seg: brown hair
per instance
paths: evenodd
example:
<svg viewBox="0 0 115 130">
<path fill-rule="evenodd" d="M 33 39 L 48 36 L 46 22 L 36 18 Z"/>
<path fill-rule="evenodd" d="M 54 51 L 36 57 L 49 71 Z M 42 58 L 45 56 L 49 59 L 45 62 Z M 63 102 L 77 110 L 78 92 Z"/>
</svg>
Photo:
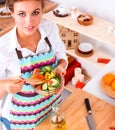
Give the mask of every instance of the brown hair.
<svg viewBox="0 0 115 130">
<path fill-rule="evenodd" d="M 29 1 L 27 0 L 6 0 L 5 5 L 6 5 L 6 9 L 7 8 L 11 11 L 13 11 L 13 6 L 15 2 L 22 1 Z M 44 1 L 46 0 L 35 0 L 38 1 L 41 3 L 42 9 L 43 9 L 45 5 L 44 6 Z"/>
</svg>

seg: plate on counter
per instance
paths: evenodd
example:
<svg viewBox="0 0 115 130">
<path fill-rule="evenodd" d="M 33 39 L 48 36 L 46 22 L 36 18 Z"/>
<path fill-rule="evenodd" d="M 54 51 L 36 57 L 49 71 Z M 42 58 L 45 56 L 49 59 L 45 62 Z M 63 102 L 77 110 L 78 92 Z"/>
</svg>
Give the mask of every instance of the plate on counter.
<svg viewBox="0 0 115 130">
<path fill-rule="evenodd" d="M 0 7 L 0 18 L 7 18 L 11 17 L 11 14 L 6 7 L 2 7 L 1 9 Z"/>
<path fill-rule="evenodd" d="M 101 79 L 100 82 L 100 86 L 102 90 L 106 95 L 110 96 L 110 97 L 115 99 L 115 91 L 112 87 L 112 83 L 113 81 L 115 86 L 115 76 L 114 78 L 115 74 L 115 71 L 112 72 L 109 72 L 104 75 Z M 106 75 L 106 79 L 105 81 L 105 77 Z"/>
</svg>

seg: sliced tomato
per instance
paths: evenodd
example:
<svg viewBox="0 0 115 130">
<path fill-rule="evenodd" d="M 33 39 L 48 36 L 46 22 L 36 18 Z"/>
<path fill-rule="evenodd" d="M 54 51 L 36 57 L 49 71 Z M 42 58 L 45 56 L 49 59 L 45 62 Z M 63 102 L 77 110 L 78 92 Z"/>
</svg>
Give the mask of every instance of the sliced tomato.
<svg viewBox="0 0 115 130">
<path fill-rule="evenodd" d="M 36 90 L 42 90 L 42 85 L 38 85 L 36 88 L 38 89 Z"/>
</svg>

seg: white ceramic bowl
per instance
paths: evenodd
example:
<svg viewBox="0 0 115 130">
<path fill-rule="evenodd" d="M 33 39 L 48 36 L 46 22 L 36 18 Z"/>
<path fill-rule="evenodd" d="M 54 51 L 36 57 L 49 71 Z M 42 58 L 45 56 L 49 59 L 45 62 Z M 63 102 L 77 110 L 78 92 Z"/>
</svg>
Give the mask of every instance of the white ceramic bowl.
<svg viewBox="0 0 115 130">
<path fill-rule="evenodd" d="M 78 46 L 78 51 L 84 54 L 88 54 L 92 52 L 93 50 L 93 45 L 89 43 L 80 43 Z"/>
</svg>

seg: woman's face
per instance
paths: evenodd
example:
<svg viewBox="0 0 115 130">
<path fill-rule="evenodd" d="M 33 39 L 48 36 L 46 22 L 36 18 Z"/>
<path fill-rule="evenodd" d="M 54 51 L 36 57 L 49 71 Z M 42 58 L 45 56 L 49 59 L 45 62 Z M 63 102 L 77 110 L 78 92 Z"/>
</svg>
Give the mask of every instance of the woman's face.
<svg viewBox="0 0 115 130">
<path fill-rule="evenodd" d="M 17 29 L 18 33 L 26 35 L 31 35 L 35 33 L 38 26 L 39 26 L 41 19 L 42 15 L 42 11 L 41 4 L 40 2 L 33 0 L 29 0 L 31 1 L 27 1 L 15 2 L 14 5 L 14 12 L 12 14 L 13 17 L 17 26 Z"/>
</svg>

